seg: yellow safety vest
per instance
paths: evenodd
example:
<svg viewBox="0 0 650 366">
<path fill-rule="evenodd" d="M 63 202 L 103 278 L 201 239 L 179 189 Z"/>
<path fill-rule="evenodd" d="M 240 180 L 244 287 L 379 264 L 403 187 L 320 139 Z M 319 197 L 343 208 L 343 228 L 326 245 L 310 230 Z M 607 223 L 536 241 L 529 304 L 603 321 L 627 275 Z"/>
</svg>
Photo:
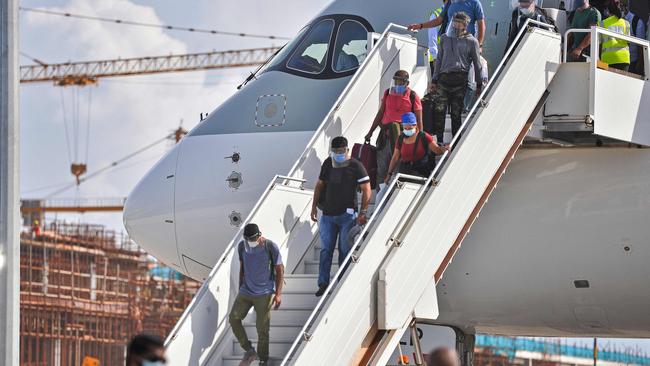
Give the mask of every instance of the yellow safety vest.
<svg viewBox="0 0 650 366">
<path fill-rule="evenodd" d="M 607 36 L 603 36 L 602 41 L 601 61 L 610 65 L 613 64 L 630 64 L 630 53 L 628 41 Z M 603 21 L 602 20 L 600 26 L 609 30 L 626 35 L 630 35 L 630 26 L 627 20 L 615 16 L 611 16 Z"/>
<path fill-rule="evenodd" d="M 429 13 L 429 17 L 430 19 L 432 15 L 435 15 L 437 17 L 439 17 L 442 12 L 443 8 L 442 7 L 437 9 L 436 9 Z M 431 62 L 436 61 L 431 53 L 429 55 L 429 61 Z M 440 34 L 438 32 L 437 42 L 439 46 L 440 43 Z"/>
</svg>

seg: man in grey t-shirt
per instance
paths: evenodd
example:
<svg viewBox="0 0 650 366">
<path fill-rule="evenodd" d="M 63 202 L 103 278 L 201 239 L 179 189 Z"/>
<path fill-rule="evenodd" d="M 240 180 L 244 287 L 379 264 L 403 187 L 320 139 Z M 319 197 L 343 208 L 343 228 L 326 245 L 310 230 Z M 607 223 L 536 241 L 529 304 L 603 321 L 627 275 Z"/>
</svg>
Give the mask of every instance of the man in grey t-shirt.
<svg viewBox="0 0 650 366">
<path fill-rule="evenodd" d="M 456 135 L 461 126 L 461 114 L 464 107 L 464 100 L 468 82 L 468 73 L 472 64 L 474 65 L 475 80 L 482 80 L 482 64 L 480 60 L 480 47 L 478 42 L 467 30 L 467 25 L 470 20 L 469 16 L 463 12 L 458 12 L 454 15 L 452 24 L 447 33 L 442 35 L 434 74 L 432 78 L 431 92 L 435 93 L 434 111 L 433 116 L 435 126 L 444 126 L 447 110 L 450 109 L 451 116 L 452 134 Z M 476 95 L 480 95 L 482 88 L 482 84 L 477 82 Z"/>
<path fill-rule="evenodd" d="M 240 345 L 246 352 L 240 364 L 242 366 L 248 365 L 259 357 L 260 365 L 267 365 L 269 353 L 270 310 L 272 304 L 277 310 L 281 303 L 281 296 L 283 283 L 284 267 L 278 245 L 262 236 L 257 224 L 249 223 L 244 228 L 244 241 L 240 242 L 237 248 L 240 262 L 240 271 L 239 278 L 240 288 L 229 316 L 229 321 L 234 334 Z M 242 324 L 242 320 L 246 317 L 251 307 L 256 311 L 256 327 L 258 335 L 258 348 L 256 352 L 251 343 Z"/>
</svg>

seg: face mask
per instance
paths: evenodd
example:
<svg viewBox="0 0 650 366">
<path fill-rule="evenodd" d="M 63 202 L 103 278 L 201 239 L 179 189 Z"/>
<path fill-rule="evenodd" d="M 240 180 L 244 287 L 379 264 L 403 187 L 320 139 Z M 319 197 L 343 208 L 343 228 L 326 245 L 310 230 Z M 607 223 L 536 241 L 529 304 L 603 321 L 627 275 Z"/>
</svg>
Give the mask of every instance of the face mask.
<svg viewBox="0 0 650 366">
<path fill-rule="evenodd" d="M 333 160 L 337 163 L 342 163 L 346 161 L 346 155 L 345 153 L 339 154 L 341 153 L 336 153 L 332 152 L 331 155 L 332 160 Z"/>
<path fill-rule="evenodd" d="M 521 14 L 526 16 L 530 15 L 531 12 L 529 8 L 521 8 L 519 9 L 521 13 Z"/>
<path fill-rule="evenodd" d="M 461 37 L 464 33 L 465 30 L 463 29 L 458 29 L 452 26 L 450 26 L 447 31 L 446 33 L 448 37 L 457 37 L 455 38 Z"/>
<path fill-rule="evenodd" d="M 254 241 L 247 241 L 248 245 L 252 248 L 254 248 L 259 245 L 258 241 L 256 240 Z"/>
<path fill-rule="evenodd" d="M 395 95 L 396 94 L 405 94 L 406 92 L 406 86 L 402 85 L 396 85 L 394 88 Z"/>
<path fill-rule="evenodd" d="M 414 135 L 416 131 L 414 130 L 416 129 L 412 129 L 408 130 L 406 129 L 404 130 L 403 131 L 404 135 L 408 137 L 410 137 Z"/>
<path fill-rule="evenodd" d="M 574 4 L 574 9 L 576 10 L 584 8 L 586 5 L 586 1 L 584 0 L 576 0 Z"/>
<path fill-rule="evenodd" d="M 161 361 L 152 361 L 144 360 L 146 361 L 142 361 L 141 365 L 144 366 L 165 366 L 165 364 Z"/>
</svg>

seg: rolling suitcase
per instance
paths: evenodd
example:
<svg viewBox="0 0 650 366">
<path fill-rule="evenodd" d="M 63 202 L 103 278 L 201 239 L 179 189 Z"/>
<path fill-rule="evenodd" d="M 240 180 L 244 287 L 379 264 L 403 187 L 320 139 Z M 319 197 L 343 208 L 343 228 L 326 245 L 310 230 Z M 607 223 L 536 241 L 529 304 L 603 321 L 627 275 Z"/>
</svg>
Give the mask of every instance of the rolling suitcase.
<svg viewBox="0 0 650 366">
<path fill-rule="evenodd" d="M 360 161 L 363 165 L 367 171 L 370 178 L 371 184 L 371 188 L 375 189 L 377 185 L 376 179 L 377 177 L 377 158 L 376 147 L 367 142 L 363 144 L 355 143 L 352 150 L 352 157 Z"/>
</svg>

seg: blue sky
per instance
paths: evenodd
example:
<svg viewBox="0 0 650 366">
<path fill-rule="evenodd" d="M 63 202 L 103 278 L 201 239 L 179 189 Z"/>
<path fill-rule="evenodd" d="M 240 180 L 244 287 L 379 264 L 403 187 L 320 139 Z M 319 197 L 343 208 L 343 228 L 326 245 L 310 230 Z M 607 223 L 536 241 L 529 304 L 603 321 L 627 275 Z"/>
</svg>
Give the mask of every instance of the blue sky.
<svg viewBox="0 0 650 366">
<path fill-rule="evenodd" d="M 73 89 L 53 87 L 50 83 L 21 85 L 21 192 L 24 197 L 41 198 L 53 190 L 33 190 L 42 187 L 73 182 L 73 176 L 69 172 L 70 158 L 67 150 L 79 150 L 79 158 L 87 163 L 90 173 L 160 138 L 176 128 L 182 119 L 187 130 L 197 124 L 200 112 L 209 112 L 231 95 L 250 70 L 241 68 L 219 71 L 166 74 L 101 80 L 98 86 L 79 90 L 79 113 L 80 139 L 66 142 L 64 114 L 71 126 Z M 21 12 L 21 51 L 49 63 L 159 55 L 281 45 L 281 41 L 207 35 L 126 26 Z M 291 36 L 328 2 L 324 0 L 242 0 L 237 1 L 205 0 L 178 1 L 174 0 L 22 0 L 21 5 L 27 7 L 39 7 L 110 18 L 242 32 Z M 113 170 L 57 196 L 61 198 L 88 197 L 125 197 L 138 180 L 173 143 L 167 142 L 119 166 Z M 86 214 L 60 216 L 68 220 L 103 224 L 122 231 L 121 214 Z M 602 341 L 640 347 L 650 354 L 650 342 L 645 340 Z M 87 162 L 85 158 L 88 106 L 90 106 L 90 133 Z M 29 59 L 21 57 L 21 64 L 32 63 Z M 88 93 L 92 88 L 92 102 L 88 104 Z"/>
</svg>

